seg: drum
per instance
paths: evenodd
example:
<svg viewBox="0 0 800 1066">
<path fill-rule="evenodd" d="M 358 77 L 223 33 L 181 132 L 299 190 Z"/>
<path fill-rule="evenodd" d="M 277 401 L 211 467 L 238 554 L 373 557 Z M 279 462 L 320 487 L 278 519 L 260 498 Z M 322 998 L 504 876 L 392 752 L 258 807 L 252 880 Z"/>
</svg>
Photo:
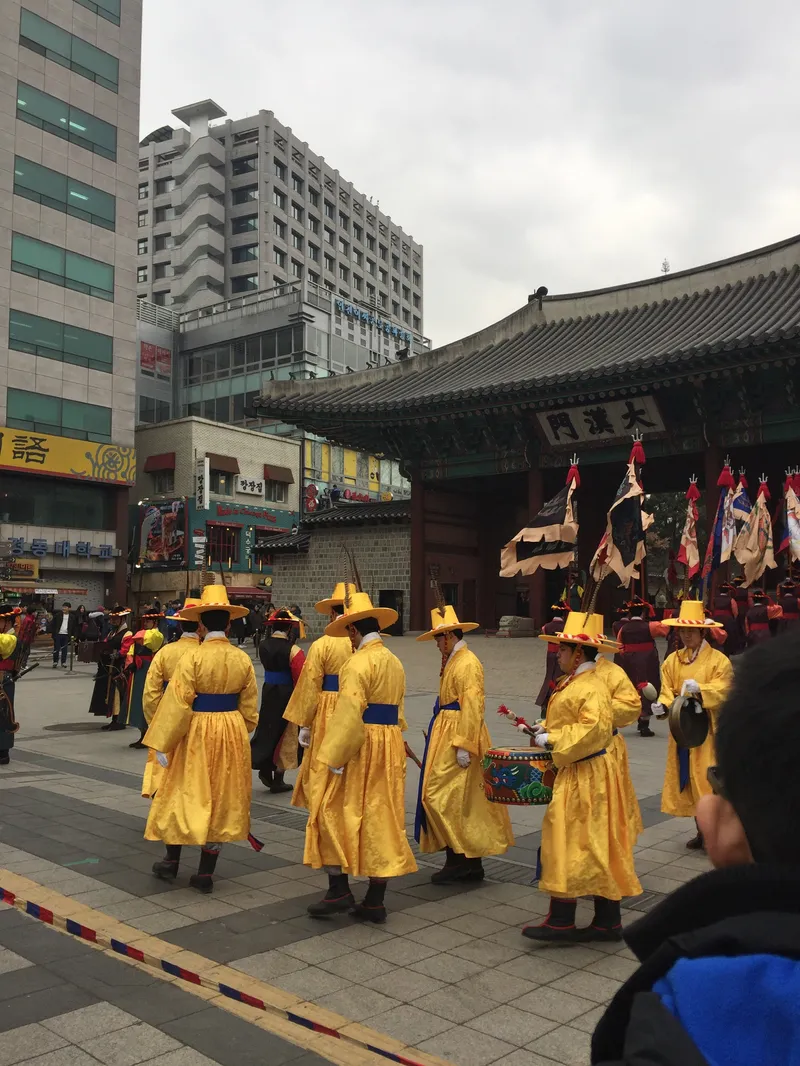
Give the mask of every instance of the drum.
<svg viewBox="0 0 800 1066">
<path fill-rule="evenodd" d="M 557 770 L 549 752 L 534 748 L 520 749 L 509 747 L 496 747 L 488 750 L 483 758 L 484 789 L 487 799 L 492 802 L 510 805 L 544 805 L 550 802 Z"/>
</svg>

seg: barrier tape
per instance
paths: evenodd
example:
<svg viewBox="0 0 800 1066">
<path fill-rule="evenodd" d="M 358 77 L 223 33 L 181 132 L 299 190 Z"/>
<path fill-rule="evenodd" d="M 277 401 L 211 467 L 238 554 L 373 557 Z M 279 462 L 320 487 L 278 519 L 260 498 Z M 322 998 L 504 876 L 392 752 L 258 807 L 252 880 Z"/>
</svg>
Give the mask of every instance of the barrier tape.
<svg viewBox="0 0 800 1066">
<path fill-rule="evenodd" d="M 192 984 L 213 990 L 226 997 L 320 1034 L 337 1039 L 404 1066 L 429 1066 L 423 1063 L 377 1046 L 301 1015 L 269 1003 L 224 983 L 214 981 L 188 969 L 152 955 L 114 938 L 107 936 L 72 919 L 62 917 L 47 908 L 33 902 L 21 899 L 12 891 L 0 887 L 0 901 L 16 908 L 29 916 L 78 938 L 82 939 Z"/>
</svg>

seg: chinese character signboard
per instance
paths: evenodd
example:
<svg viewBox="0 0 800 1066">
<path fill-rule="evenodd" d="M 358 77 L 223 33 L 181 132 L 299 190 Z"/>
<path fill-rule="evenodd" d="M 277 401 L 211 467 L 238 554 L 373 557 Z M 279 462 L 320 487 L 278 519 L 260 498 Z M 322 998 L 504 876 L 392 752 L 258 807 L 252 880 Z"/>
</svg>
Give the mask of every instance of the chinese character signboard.
<svg viewBox="0 0 800 1066">
<path fill-rule="evenodd" d="M 580 443 L 584 444 L 629 437 L 636 430 L 649 434 L 663 433 L 665 428 L 654 399 L 650 396 L 640 396 L 633 399 L 589 402 L 583 406 L 545 412 L 537 415 L 541 427 L 549 443 L 554 446 L 572 447 Z"/>
<path fill-rule="evenodd" d="M 171 377 L 171 361 L 172 355 L 170 349 L 165 348 L 160 346 L 156 346 L 155 356 L 156 368 L 156 372 L 158 376 L 167 378 Z"/>
<path fill-rule="evenodd" d="M 236 490 L 240 493 L 258 496 L 263 499 L 264 495 L 264 479 L 259 479 L 249 478 L 243 475 L 237 475 L 236 484 Z"/>
<path fill-rule="evenodd" d="M 140 534 L 139 560 L 143 570 L 175 570 L 184 568 L 186 564 L 185 502 L 181 499 L 161 501 L 142 505 L 139 512 Z"/>
<path fill-rule="evenodd" d="M 206 457 L 200 457 L 196 459 L 195 480 L 195 506 L 197 510 L 203 511 L 208 510 L 210 503 L 210 460 Z"/>
<path fill-rule="evenodd" d="M 111 444 L 97 443 L 35 432 L 0 427 L 0 469 L 121 485 L 134 485 L 136 478 L 135 448 Z"/>
<path fill-rule="evenodd" d="M 141 342 L 140 347 L 140 368 L 147 373 L 154 374 L 156 369 L 156 345 L 146 342 Z"/>
</svg>

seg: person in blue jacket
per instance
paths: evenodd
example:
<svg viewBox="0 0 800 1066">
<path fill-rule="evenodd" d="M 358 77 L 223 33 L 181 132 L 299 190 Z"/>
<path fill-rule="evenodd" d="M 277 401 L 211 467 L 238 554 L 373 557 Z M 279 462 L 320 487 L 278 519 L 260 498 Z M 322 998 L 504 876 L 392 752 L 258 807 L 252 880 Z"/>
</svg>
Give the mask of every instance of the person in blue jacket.
<svg viewBox="0 0 800 1066">
<path fill-rule="evenodd" d="M 617 993 L 593 1033 L 591 1063 L 609 1066 L 768 1066 L 800 1062 L 800 779 L 796 757 L 800 746 L 800 633 L 791 632 L 754 648 L 738 659 L 733 688 L 721 709 L 716 737 L 716 764 L 707 771 L 713 791 L 698 802 L 697 817 L 714 870 L 688 882 L 625 931 L 625 939 L 642 964 Z"/>
</svg>

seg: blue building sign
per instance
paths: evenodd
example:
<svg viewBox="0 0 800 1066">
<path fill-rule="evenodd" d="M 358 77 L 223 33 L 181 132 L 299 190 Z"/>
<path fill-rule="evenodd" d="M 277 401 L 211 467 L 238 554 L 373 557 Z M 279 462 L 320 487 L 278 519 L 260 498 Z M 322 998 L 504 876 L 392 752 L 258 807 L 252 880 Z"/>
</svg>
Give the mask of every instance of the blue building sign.
<svg viewBox="0 0 800 1066">
<path fill-rule="evenodd" d="M 389 322 L 377 317 L 367 310 L 337 298 L 335 302 L 335 307 L 338 312 L 348 317 L 355 318 L 384 332 L 387 336 L 391 336 L 409 343 L 413 340 L 412 334 Z"/>
</svg>

